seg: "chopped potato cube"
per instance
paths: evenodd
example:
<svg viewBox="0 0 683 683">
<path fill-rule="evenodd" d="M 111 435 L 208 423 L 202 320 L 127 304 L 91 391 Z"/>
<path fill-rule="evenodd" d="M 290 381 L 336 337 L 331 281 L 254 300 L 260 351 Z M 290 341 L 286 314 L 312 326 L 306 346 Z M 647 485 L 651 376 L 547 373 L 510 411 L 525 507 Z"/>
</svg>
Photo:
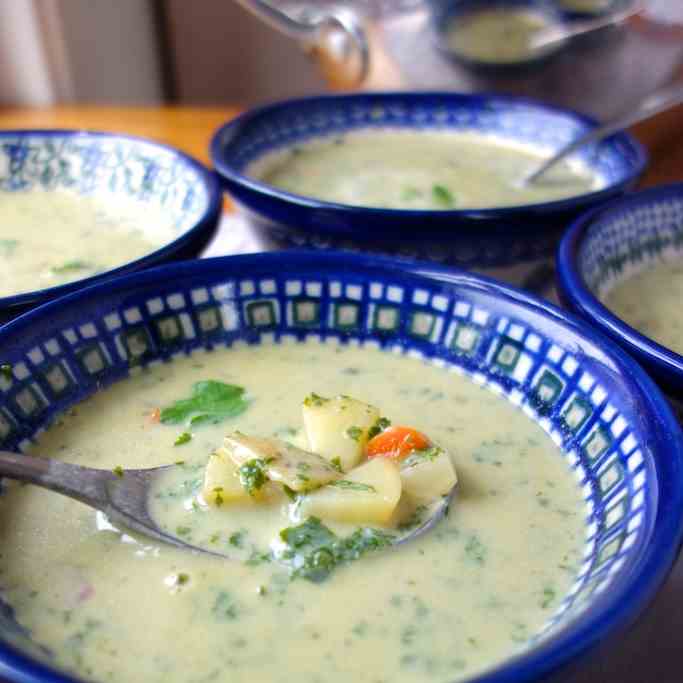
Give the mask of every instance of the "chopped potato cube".
<svg viewBox="0 0 683 683">
<path fill-rule="evenodd" d="M 400 472 L 403 492 L 418 504 L 425 504 L 433 501 L 440 496 L 448 494 L 457 481 L 457 476 L 449 454 L 439 447 L 433 447 L 420 451 L 415 451 L 402 462 Z"/>
<path fill-rule="evenodd" d="M 297 492 L 314 489 L 338 478 L 340 474 L 330 463 L 318 455 L 301 449 L 280 439 L 253 437 L 237 432 L 224 438 L 224 448 L 234 464 L 239 468 L 255 460 L 260 461 L 269 479 L 283 484 Z"/>
<path fill-rule="evenodd" d="M 299 512 L 304 516 L 314 516 L 337 521 L 355 523 L 386 523 L 391 517 L 401 496 L 401 480 L 397 464 L 384 458 L 376 458 L 348 472 L 343 478 L 305 496 L 299 502 Z"/>
<path fill-rule="evenodd" d="M 330 399 L 311 394 L 304 402 L 302 410 L 305 429 L 310 449 L 330 461 L 338 461 L 344 473 L 357 465 L 362 458 L 368 438 L 368 430 L 376 423 L 380 416 L 378 409 L 373 406 L 346 396 L 340 396 Z"/>
<path fill-rule="evenodd" d="M 241 484 L 237 467 L 222 449 L 218 449 L 210 457 L 204 472 L 204 479 L 202 491 L 202 497 L 209 504 L 219 506 L 224 503 L 239 501 L 244 501 L 250 498 L 249 494 Z"/>
</svg>

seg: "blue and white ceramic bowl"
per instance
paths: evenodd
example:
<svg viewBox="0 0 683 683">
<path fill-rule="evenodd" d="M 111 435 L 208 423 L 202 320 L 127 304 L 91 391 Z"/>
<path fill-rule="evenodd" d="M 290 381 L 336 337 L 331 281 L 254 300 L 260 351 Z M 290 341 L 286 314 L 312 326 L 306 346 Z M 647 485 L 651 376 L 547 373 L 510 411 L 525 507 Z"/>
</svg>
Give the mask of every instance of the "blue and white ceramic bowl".
<svg viewBox="0 0 683 683">
<path fill-rule="evenodd" d="M 553 2 L 564 17 L 570 21 L 579 20 L 589 20 L 597 18 L 603 18 L 607 15 L 628 9 L 635 4 L 633 0 L 596 0 L 592 3 L 573 3 L 566 0 L 553 0 Z"/>
<path fill-rule="evenodd" d="M 529 75 L 544 65 L 567 46 L 567 40 L 558 39 L 542 49 L 534 50 L 514 60 L 493 59 L 485 60 L 475 58 L 460 50 L 449 35 L 451 28 L 458 22 L 467 21 L 468 17 L 487 10 L 518 10 L 535 17 L 539 25 L 548 28 L 562 29 L 563 16 L 554 5 L 546 0 L 456 0 L 437 0 L 433 22 L 439 46 L 445 56 L 453 58 L 468 67 L 492 76 L 508 77 L 516 75 Z"/>
<path fill-rule="evenodd" d="M 603 190 L 567 199 L 543 204 L 476 210 L 421 211 L 357 207 L 326 202 L 285 192 L 249 177 L 250 167 L 268 153 L 315 138 L 342 134 L 350 131 L 395 128 L 407 129 L 473 131 L 551 150 L 557 149 L 595 125 L 594 121 L 573 112 L 546 106 L 524 99 L 501 96 L 448 93 L 375 93 L 289 100 L 252 110 L 218 129 L 211 142 L 211 158 L 227 190 L 255 224 L 274 237 L 279 246 L 353 249 L 421 258 L 483 271 L 514 282 L 521 282 L 520 273 L 526 273 L 531 265 L 550 260 L 563 229 L 582 211 L 617 196 L 633 186 L 645 167 L 646 156 L 642 147 L 627 133 L 620 133 L 595 146 L 590 146 L 579 152 L 583 161 L 607 182 Z"/>
<path fill-rule="evenodd" d="M 565 304 L 614 339 L 642 364 L 673 397 L 683 400 L 683 356 L 661 345 L 637 331 L 606 308 L 601 302 L 613 286 L 663 260 L 683 259 L 683 182 L 645 190 L 616 201 L 577 220 L 562 239 L 557 258 L 558 294 Z"/>
<path fill-rule="evenodd" d="M 216 229 L 222 207 L 220 188 L 214 174 L 196 161 L 178 150 L 150 140 L 113 133 L 66 130 L 0 130 L 0 200 L 9 193 L 36 193 L 37 202 L 45 191 L 54 192 L 67 191 L 85 196 L 96 196 L 103 202 L 115 204 L 123 198 L 128 206 L 138 205 L 141 225 L 147 220 L 146 213 L 152 207 L 167 220 L 163 227 L 166 243 L 145 256 L 100 274 L 58 286 L 0 298 L 0 320 L 6 320 L 38 304 L 102 279 L 170 261 L 194 257 L 205 247 Z"/>
<path fill-rule="evenodd" d="M 123 277 L 76 292 L 26 314 L 0 329 L 1 360 L 12 365 L 12 377 L 0 376 L 0 436 L 3 448 L 24 449 L 53 418 L 76 402 L 129 374 L 131 367 L 168 360 L 196 349 L 230 346 L 239 340 L 255 344 L 313 336 L 348 343 L 381 347 L 461 372 L 514 403 L 549 433 L 580 480 L 586 503 L 586 534 L 584 560 L 574 586 L 527 651 L 473 680 L 479 683 L 505 683 L 546 680 L 635 619 L 657 590 L 672 564 L 680 542 L 683 520 L 683 437 L 671 411 L 654 384 L 630 358 L 580 321 L 540 300 L 489 280 L 425 263 L 347 254 L 292 251 L 186 262 Z M 73 681 L 38 656 L 12 618 L 11 605 L 0 611 L 0 671 L 4 679 L 23 683 Z"/>
</svg>

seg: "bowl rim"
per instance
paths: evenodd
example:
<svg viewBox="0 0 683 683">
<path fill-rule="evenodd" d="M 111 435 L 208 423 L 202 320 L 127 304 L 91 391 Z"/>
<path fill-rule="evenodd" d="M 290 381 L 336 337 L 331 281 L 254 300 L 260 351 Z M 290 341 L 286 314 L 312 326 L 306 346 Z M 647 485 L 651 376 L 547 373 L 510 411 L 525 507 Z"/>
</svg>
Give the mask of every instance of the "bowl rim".
<svg viewBox="0 0 683 683">
<path fill-rule="evenodd" d="M 557 55 L 568 46 L 570 39 L 563 37 L 535 53 L 531 52 L 525 57 L 510 61 L 499 61 L 483 59 L 469 56 L 446 44 L 446 35 L 454 19 L 483 11 L 509 7 L 522 12 L 526 10 L 529 14 L 534 14 L 545 19 L 548 26 L 560 27 L 565 23 L 563 15 L 559 8 L 542 0 L 487 0 L 483 3 L 472 0 L 460 0 L 460 2 L 452 5 L 444 4 L 431 17 L 432 27 L 437 37 L 436 44 L 444 55 L 473 69 L 489 72 L 512 73 L 524 70 L 532 70 L 535 66 L 539 66 Z"/>
<path fill-rule="evenodd" d="M 653 435 L 649 442 L 652 449 L 656 485 L 649 498 L 651 507 L 656 503 L 649 540 L 617 591 L 604 591 L 566 632 L 555 634 L 531 650 L 512 657 L 468 680 L 474 683 L 518 683 L 536 681 L 585 655 L 616 630 L 631 624 L 644 609 L 671 570 L 683 536 L 683 433 L 668 404 L 654 383 L 634 360 L 601 332 L 592 328 L 581 318 L 533 295 L 492 279 L 423 261 L 383 256 L 350 254 L 342 251 L 289 250 L 285 251 L 221 257 L 169 264 L 99 283 L 33 309 L 0 328 L 0 345 L 30 329 L 52 315 L 63 316 L 64 311 L 78 309 L 79 304 L 96 301 L 99 294 L 131 293 L 155 284 L 197 276 L 228 275 L 233 268 L 238 272 L 259 272 L 259 268 L 281 271 L 285 264 L 319 273 L 319 268 L 356 269 L 368 274 L 380 272 L 395 277 L 397 273 L 411 283 L 440 284 L 451 291 L 458 286 L 493 297 L 530 315 L 538 315 L 595 344 L 605 362 L 642 401 L 643 409 L 640 413 L 642 428 Z M 0 673 L 19 683 L 72 683 L 79 680 L 35 660 L 10 645 L 2 643 L 0 647 Z"/>
<path fill-rule="evenodd" d="M 639 361 L 656 372 L 659 376 L 671 379 L 672 374 L 678 386 L 683 386 L 683 356 L 659 343 L 632 327 L 606 307 L 589 288 L 578 267 L 579 252 L 588 229 L 599 219 L 614 211 L 638 207 L 642 201 L 667 197 L 674 195 L 683 198 L 683 181 L 648 188 L 617 199 L 584 214 L 571 224 L 561 239 L 556 255 L 558 293 L 571 309 L 621 344 Z"/>
<path fill-rule="evenodd" d="M 108 138 L 146 144 L 166 151 L 181 159 L 186 165 L 196 172 L 208 195 L 208 201 L 205 209 L 192 226 L 173 240 L 150 252 L 136 259 L 94 275 L 51 287 L 18 293 L 0 298 L 0 311 L 6 311 L 25 306 L 34 306 L 84 287 L 90 286 L 100 281 L 155 265 L 187 247 L 205 231 L 215 231 L 222 211 L 222 193 L 219 180 L 214 172 L 192 156 L 171 145 L 146 137 L 122 133 L 92 129 L 46 128 L 30 129 L 0 129 L 0 144 L 7 138 L 13 137 L 72 138 Z"/>
<path fill-rule="evenodd" d="M 213 134 L 209 144 L 210 157 L 215 169 L 222 179 L 263 196 L 305 209 L 351 214 L 360 218 L 378 216 L 389 218 L 432 219 L 474 219 L 478 221 L 552 213 L 579 209 L 586 204 L 601 202 L 625 190 L 641 176 L 647 165 L 649 158 L 645 147 L 628 131 L 619 131 L 605 140 L 620 140 L 634 152 L 634 163 L 625 177 L 617 183 L 610 184 L 601 189 L 575 196 L 551 201 L 500 207 L 435 210 L 431 209 L 403 209 L 359 206 L 327 201 L 285 191 L 252 178 L 237 170 L 223 157 L 221 140 L 229 132 L 238 137 L 242 127 L 258 119 L 283 110 L 329 102 L 386 102 L 412 100 L 416 102 L 439 99 L 448 102 L 478 102 L 493 101 L 507 105 L 526 105 L 542 112 L 562 115 L 592 129 L 600 124 L 597 120 L 571 109 L 543 103 L 532 98 L 486 92 L 469 93 L 442 91 L 375 91 L 364 93 L 330 94 L 280 100 L 250 109 L 220 126 Z"/>
</svg>

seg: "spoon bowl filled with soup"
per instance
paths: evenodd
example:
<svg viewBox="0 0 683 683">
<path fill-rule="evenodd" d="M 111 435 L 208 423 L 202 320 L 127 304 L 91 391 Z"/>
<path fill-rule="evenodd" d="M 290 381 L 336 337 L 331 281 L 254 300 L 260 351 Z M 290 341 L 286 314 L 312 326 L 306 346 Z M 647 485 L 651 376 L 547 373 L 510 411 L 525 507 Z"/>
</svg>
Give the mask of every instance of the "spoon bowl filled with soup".
<svg viewBox="0 0 683 683">
<path fill-rule="evenodd" d="M 0 315 L 6 319 L 42 302 L 109 276 L 169 261 L 196 256 L 213 235 L 220 215 L 220 195 L 215 179 L 202 165 L 179 151 L 149 140 L 116 134 L 65 130 L 0 131 L 0 204 L 2 216 L 0 235 Z"/>
<path fill-rule="evenodd" d="M 335 247 L 421 257 L 483 271 L 519 282 L 519 273 L 549 259 L 561 230 L 578 212 L 623 192 L 634 184 L 646 164 L 643 149 L 625 132 L 583 149 L 536 183 L 524 184 L 524 178 L 551 154 L 596 125 L 593 121 L 574 113 L 518 98 L 450 93 L 371 93 L 284 101 L 248 112 L 217 130 L 211 143 L 211 157 L 226 189 L 256 227 L 282 246 Z"/>
<path fill-rule="evenodd" d="M 0 504 L 0 666 L 9 681 L 185 681 L 192 680 L 273 681 L 537 681 L 566 666 L 632 621 L 653 595 L 671 565 L 681 536 L 683 438 L 669 408 L 650 380 L 628 357 L 580 322 L 547 304 L 492 281 L 412 261 L 329 252 L 294 251 L 182 263 L 123 277 L 77 292 L 20 317 L 1 330 L 0 431 L 3 449 L 105 470 L 121 480 L 132 470 L 176 463 L 150 493 L 148 512 L 171 535 L 210 552 L 195 553 L 138 535 L 108 517 L 55 492 L 4 480 Z M 403 543 L 394 540 L 419 526 L 428 507 L 454 490 L 448 511 L 431 528 Z"/>
</svg>

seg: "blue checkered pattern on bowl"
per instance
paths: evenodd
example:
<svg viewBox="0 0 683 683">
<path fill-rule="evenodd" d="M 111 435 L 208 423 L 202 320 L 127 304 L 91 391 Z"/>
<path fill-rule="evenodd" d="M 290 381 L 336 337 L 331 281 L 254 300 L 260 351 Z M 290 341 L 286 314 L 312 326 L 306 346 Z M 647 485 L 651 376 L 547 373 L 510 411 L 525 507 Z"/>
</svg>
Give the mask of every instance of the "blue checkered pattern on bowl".
<svg viewBox="0 0 683 683">
<path fill-rule="evenodd" d="M 600 299 L 615 285 L 661 261 L 683 258 L 683 191 L 664 194 L 638 195 L 637 201 L 626 202 L 622 205 L 600 215 L 590 224 L 582 240 L 577 257 L 577 266 L 586 285 Z"/>
<path fill-rule="evenodd" d="M 416 357 L 464 374 L 522 410 L 551 436 L 576 478 L 585 499 L 586 533 L 583 564 L 572 588 L 537 639 L 545 640 L 591 607 L 616 584 L 627 580 L 635 560 L 648 544 L 653 524 L 658 487 L 650 449 L 636 405 L 609 363 L 600 363 L 601 351 L 585 338 L 582 353 L 577 353 L 574 336 L 559 323 L 548 325 L 548 316 L 530 312 L 462 276 L 459 285 L 410 275 L 408 265 L 346 257 L 330 261 L 306 253 L 221 259 L 155 270 L 98 287 L 98 296 L 77 294 L 54 305 L 46 315 L 39 311 L 28 335 L 20 323 L 0 334 L 5 351 L 1 361 L 12 364 L 11 376 L 0 375 L 0 440 L 4 448 L 23 450 L 58 414 L 86 396 L 148 364 L 169 360 L 198 348 L 220 348 L 240 342 L 259 344 L 312 337 L 381 348 Z M 12 632 L 11 611 L 0 615 L 0 629 Z"/>
</svg>

